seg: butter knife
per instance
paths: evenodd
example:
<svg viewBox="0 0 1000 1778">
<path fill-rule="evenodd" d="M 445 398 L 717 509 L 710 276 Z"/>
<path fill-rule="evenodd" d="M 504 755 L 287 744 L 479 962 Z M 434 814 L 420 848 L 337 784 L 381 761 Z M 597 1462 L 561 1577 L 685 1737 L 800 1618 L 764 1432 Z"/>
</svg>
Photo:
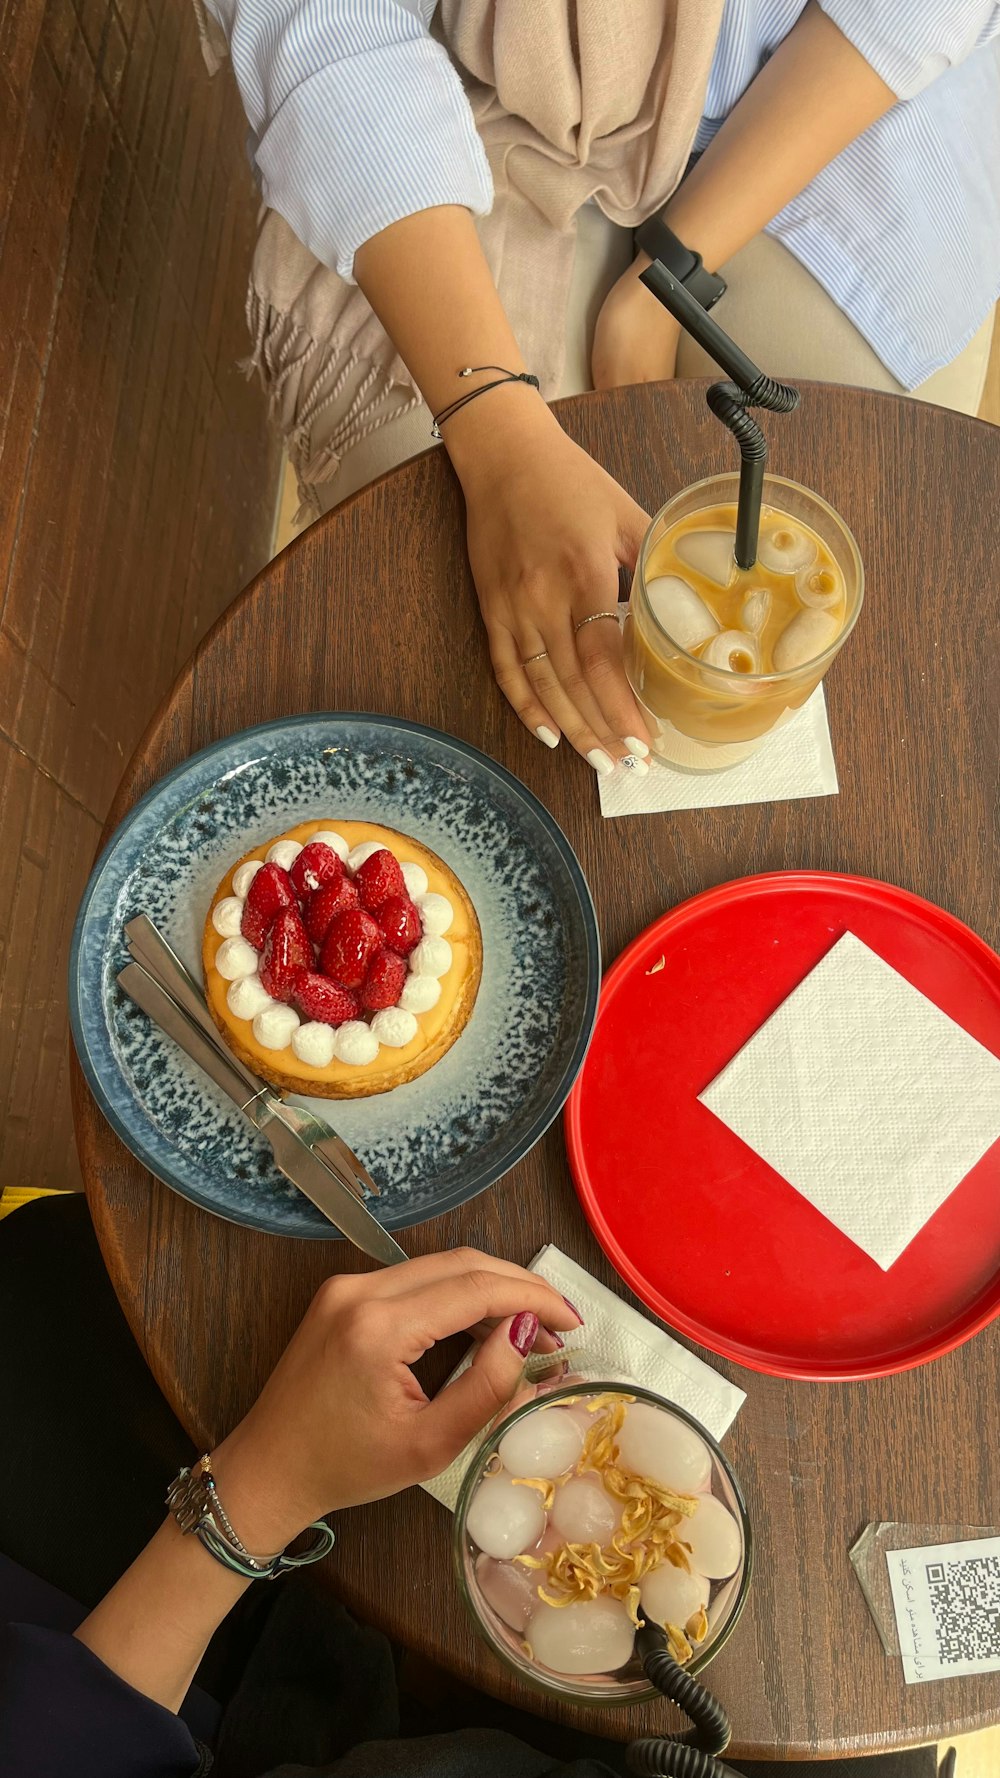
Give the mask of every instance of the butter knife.
<svg viewBox="0 0 1000 1778">
<path fill-rule="evenodd" d="M 315 1154 L 306 1142 L 275 1113 L 272 1094 L 233 1058 L 223 1053 L 199 1026 L 191 1021 L 162 986 L 135 961 L 121 971 L 116 979 L 123 990 L 237 1105 L 270 1146 L 278 1170 L 322 1211 L 329 1221 L 364 1252 L 385 1265 L 405 1261 L 407 1254 L 358 1199 L 352 1183 L 327 1159 Z"/>
<path fill-rule="evenodd" d="M 290 1104 L 275 1093 L 223 1045 L 200 988 L 186 967 L 149 917 L 143 913 L 125 923 L 124 929 L 130 954 L 164 989 L 240 1074 L 253 1093 L 268 1093 L 272 1115 L 281 1119 L 309 1146 L 337 1166 L 348 1181 L 356 1180 L 358 1194 L 380 1195 L 378 1187 L 346 1142 L 322 1120 L 303 1107 Z"/>
</svg>

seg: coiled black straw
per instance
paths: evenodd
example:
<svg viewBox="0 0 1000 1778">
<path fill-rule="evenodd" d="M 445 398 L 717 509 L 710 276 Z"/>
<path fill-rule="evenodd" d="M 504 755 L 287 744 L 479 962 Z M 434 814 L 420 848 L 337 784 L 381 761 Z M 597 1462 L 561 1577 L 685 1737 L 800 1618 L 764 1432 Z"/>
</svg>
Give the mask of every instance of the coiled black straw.
<svg viewBox="0 0 1000 1778">
<path fill-rule="evenodd" d="M 626 1759 L 630 1770 L 644 1778 L 738 1778 L 736 1774 L 716 1757 L 727 1748 L 731 1734 L 729 1721 L 717 1700 L 669 1654 L 665 1634 L 657 1627 L 648 1624 L 637 1633 L 636 1648 L 648 1680 L 687 1715 L 693 1726 L 672 1736 L 639 1738 L 628 1745 Z"/>
<path fill-rule="evenodd" d="M 768 447 L 763 431 L 747 410 L 752 407 L 787 413 L 798 407 L 800 391 L 767 377 L 728 336 L 715 320 L 658 259 L 640 274 L 640 280 L 732 380 L 711 385 L 706 397 L 710 409 L 727 427 L 740 445 L 741 461 L 735 551 L 738 567 L 749 570 L 756 561 L 763 483 Z"/>
</svg>

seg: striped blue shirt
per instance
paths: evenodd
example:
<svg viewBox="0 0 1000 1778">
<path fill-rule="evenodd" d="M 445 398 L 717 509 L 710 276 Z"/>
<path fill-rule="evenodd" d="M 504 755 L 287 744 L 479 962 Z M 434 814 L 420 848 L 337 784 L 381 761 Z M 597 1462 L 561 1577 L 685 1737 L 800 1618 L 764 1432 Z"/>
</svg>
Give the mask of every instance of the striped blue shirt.
<svg viewBox="0 0 1000 1778">
<path fill-rule="evenodd" d="M 901 101 L 831 162 L 771 223 L 768 229 L 819 281 L 903 387 L 914 388 L 966 346 L 1000 293 L 1000 5 L 991 0 L 820 0 L 825 11 Z M 458 74 L 428 30 L 437 0 L 208 0 L 226 35 L 251 129 L 250 149 L 264 197 L 319 259 L 350 279 L 357 247 L 392 222 L 431 206 L 454 203 L 485 214 L 493 200 L 489 167 Z M 695 149 L 704 148 L 803 9 L 805 0 L 726 0 Z"/>
</svg>

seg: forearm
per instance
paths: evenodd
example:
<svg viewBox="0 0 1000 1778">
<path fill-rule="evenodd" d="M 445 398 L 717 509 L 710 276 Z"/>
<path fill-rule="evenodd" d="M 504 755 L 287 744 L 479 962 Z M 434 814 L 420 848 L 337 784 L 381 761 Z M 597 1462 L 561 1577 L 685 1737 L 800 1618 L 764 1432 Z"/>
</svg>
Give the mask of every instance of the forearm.
<svg viewBox="0 0 1000 1778">
<path fill-rule="evenodd" d="M 128 1570 L 76 1631 L 77 1638 L 129 1685 L 174 1712 L 180 1707 L 211 1637 L 251 1583 L 221 1565 L 192 1534 L 182 1534 L 174 1519 L 169 1516 Z M 292 1540 L 301 1527 L 278 1500 L 267 1497 L 259 1465 L 238 1456 L 238 1431 L 213 1454 L 213 1467 L 225 1507 L 247 1547 L 260 1556 L 274 1554 Z"/>
<path fill-rule="evenodd" d="M 186 1695 L 210 1638 L 250 1583 L 227 1571 L 208 1554 L 193 1536 L 184 1536 L 173 1520 L 167 1520 L 125 1574 L 76 1631 L 77 1638 L 132 1687 L 175 1712 Z"/>
<path fill-rule="evenodd" d="M 750 86 L 662 214 L 685 244 L 700 253 L 709 270 L 716 270 L 773 219 L 845 147 L 895 104 L 895 95 L 814 0 L 810 0 L 801 17 Z"/>
<path fill-rule="evenodd" d="M 409 216 L 369 239 L 355 257 L 356 278 L 434 414 L 475 384 L 459 382 L 457 374 L 464 366 L 495 365 L 517 372 L 529 370 L 504 311 L 469 212 L 457 206 L 441 206 Z M 546 406 L 529 385 L 515 383 L 491 392 L 450 419 L 441 432 L 460 477 L 486 446 L 511 439 L 547 420 Z"/>
</svg>

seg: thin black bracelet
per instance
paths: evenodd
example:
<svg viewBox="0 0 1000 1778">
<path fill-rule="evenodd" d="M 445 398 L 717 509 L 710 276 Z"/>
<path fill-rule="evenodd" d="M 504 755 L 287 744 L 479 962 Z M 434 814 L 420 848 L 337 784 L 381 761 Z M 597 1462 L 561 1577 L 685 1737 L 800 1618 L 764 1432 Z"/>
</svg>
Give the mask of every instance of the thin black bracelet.
<svg viewBox="0 0 1000 1778">
<path fill-rule="evenodd" d="M 463 368 L 457 373 L 459 377 L 464 378 L 482 371 L 496 371 L 501 373 L 495 380 L 463 394 L 433 417 L 431 436 L 435 439 L 441 439 L 440 426 L 478 396 L 506 383 L 520 382 L 539 389 L 539 378 L 531 373 L 515 373 L 494 364 Z"/>
</svg>

